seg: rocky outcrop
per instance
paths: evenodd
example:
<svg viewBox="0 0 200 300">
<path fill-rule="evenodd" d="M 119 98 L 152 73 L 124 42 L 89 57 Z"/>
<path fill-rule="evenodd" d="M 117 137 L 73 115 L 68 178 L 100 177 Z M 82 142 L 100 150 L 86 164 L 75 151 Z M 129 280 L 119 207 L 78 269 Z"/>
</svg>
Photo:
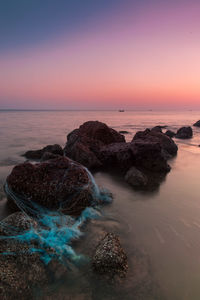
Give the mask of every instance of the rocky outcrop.
<svg viewBox="0 0 200 300">
<path fill-rule="evenodd" d="M 112 130 L 104 124 L 98 122 L 87 122 L 68 135 L 68 140 L 65 149 L 65 153 L 74 158 L 76 161 L 81 162 L 89 168 L 101 168 L 109 170 L 115 169 L 125 175 L 130 168 L 134 167 L 146 177 L 153 177 L 157 180 L 159 178 L 163 178 L 163 175 L 170 171 L 170 167 L 167 162 L 168 159 L 176 155 L 178 148 L 172 139 L 161 131 L 161 126 L 158 126 L 152 130 L 148 129 L 136 133 L 131 143 L 126 143 L 123 136 Z M 139 187 L 139 182 L 141 183 L 140 188 L 144 188 L 145 184 L 140 181 L 135 184 Z M 101 133 L 101 129 L 109 133 L 101 134 L 97 132 L 99 128 Z M 90 125 L 94 123 L 96 128 L 93 132 Z M 126 179 L 131 182 L 130 176 L 127 175 Z M 89 132 L 87 134 L 87 128 L 89 128 Z M 95 136 L 94 132 L 98 133 Z M 137 179 L 133 176 L 134 180 Z"/>
<path fill-rule="evenodd" d="M 24 156 L 29 159 L 37 160 L 41 159 L 45 152 L 47 152 L 57 155 L 61 155 L 62 157 L 63 153 L 63 150 L 61 146 L 57 144 L 53 144 L 55 145 L 49 145 L 39 150 L 30 150 L 23 154 L 23 156 Z"/>
<path fill-rule="evenodd" d="M 144 188 L 146 187 L 148 183 L 148 179 L 146 175 L 142 172 L 136 168 L 135 167 L 131 167 L 126 174 L 125 177 L 126 182 L 128 183 L 135 188 Z"/>
<path fill-rule="evenodd" d="M 102 164 L 97 155 L 101 147 L 113 143 L 125 142 L 124 136 L 119 133 L 105 124 L 97 121 L 88 121 L 79 127 L 79 129 L 76 129 L 70 133 L 67 137 L 67 142 L 64 151 L 65 155 L 79 162 L 85 166 L 91 169 L 100 167 Z"/>
<path fill-rule="evenodd" d="M 192 138 L 193 134 L 192 128 L 189 126 L 187 127 L 181 127 L 177 132 L 175 137 L 181 139 L 187 139 Z"/>
<path fill-rule="evenodd" d="M 19 206 L 23 204 L 23 208 L 29 205 L 33 202 L 49 209 L 55 210 L 59 209 L 65 213 L 71 215 L 79 215 L 86 207 L 91 206 L 94 200 L 93 197 L 93 191 L 94 185 L 86 169 L 82 166 L 66 157 L 62 157 L 54 159 L 42 163 L 34 164 L 27 162 L 18 165 L 14 167 L 11 173 L 7 178 L 5 190 L 10 201 L 18 201 L 17 205 Z"/>
<path fill-rule="evenodd" d="M 200 127 L 200 120 L 199 120 L 193 124 L 193 126 L 198 127 Z"/>
<path fill-rule="evenodd" d="M 176 133 L 170 130 L 168 130 L 164 133 L 169 137 L 171 138 L 175 137 Z"/>
<path fill-rule="evenodd" d="M 110 278 L 121 277 L 125 277 L 127 272 L 128 268 L 127 256 L 120 243 L 119 237 L 112 233 L 107 233 L 102 239 L 97 246 L 95 250 L 95 252 L 92 258 L 92 266 L 94 271 L 99 274 L 104 275 Z"/>
</svg>

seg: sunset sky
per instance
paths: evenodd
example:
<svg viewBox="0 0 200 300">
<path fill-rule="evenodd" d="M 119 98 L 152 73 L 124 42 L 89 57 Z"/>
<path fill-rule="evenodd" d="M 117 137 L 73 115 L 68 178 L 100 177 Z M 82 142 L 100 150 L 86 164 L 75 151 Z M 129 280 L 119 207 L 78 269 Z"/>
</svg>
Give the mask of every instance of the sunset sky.
<svg viewBox="0 0 200 300">
<path fill-rule="evenodd" d="M 99 0 L 0 0 L 0 109 L 12 108 L 25 109 L 115 109 L 122 108 L 127 109 L 144 108 L 200 108 L 200 0 Z"/>
</svg>

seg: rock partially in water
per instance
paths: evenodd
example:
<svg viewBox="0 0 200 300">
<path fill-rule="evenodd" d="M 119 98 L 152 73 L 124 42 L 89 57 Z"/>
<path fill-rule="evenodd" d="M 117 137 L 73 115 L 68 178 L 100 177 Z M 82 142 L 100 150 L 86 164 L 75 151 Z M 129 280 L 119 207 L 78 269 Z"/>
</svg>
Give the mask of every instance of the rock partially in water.
<svg viewBox="0 0 200 300">
<path fill-rule="evenodd" d="M 18 234 L 23 232 L 28 229 L 32 226 L 35 226 L 35 222 L 22 213 L 16 213 L 3 220 L 0 224 L 0 233 L 1 237 L 0 242 L 0 295 L 1 299 L 11 300 L 14 299 L 34 299 L 33 294 L 33 289 L 44 284 L 48 282 L 48 277 L 46 272 L 45 265 L 41 261 L 39 255 L 36 253 L 31 253 L 30 250 L 31 244 L 22 243 L 17 240 L 12 238 L 13 234 Z"/>
<path fill-rule="evenodd" d="M 42 161 L 46 161 L 52 159 L 59 158 L 60 156 L 60 155 L 49 152 L 46 152 L 42 155 L 41 160 Z"/>
<path fill-rule="evenodd" d="M 31 227 L 36 228 L 37 224 L 37 222 L 32 218 L 27 216 L 25 213 L 21 212 L 16 212 L 3 219 L 0 223 L 0 236 L 7 236 L 15 234 L 15 235 L 23 232 L 30 229 Z"/>
<path fill-rule="evenodd" d="M 165 133 L 168 137 L 173 138 L 176 134 L 176 133 L 170 130 L 167 130 Z"/>
<path fill-rule="evenodd" d="M 35 203 L 51 210 L 60 210 L 66 214 L 73 215 L 79 215 L 87 207 L 93 205 L 94 199 L 94 184 L 91 177 L 85 168 L 79 164 L 66 157 L 62 157 L 54 159 L 41 163 L 33 164 L 27 162 L 20 164 L 14 167 L 11 173 L 7 178 L 5 191 L 10 201 L 14 201 L 16 204 L 16 196 L 18 200 L 17 206 L 21 205 L 25 208 L 33 203 Z"/>
<path fill-rule="evenodd" d="M 129 134 L 130 132 L 123 130 L 118 132 L 121 134 Z"/>
<path fill-rule="evenodd" d="M 132 186 L 136 188 L 144 188 L 146 187 L 148 183 L 148 179 L 146 175 L 142 172 L 136 168 L 135 167 L 131 167 L 126 174 L 125 178 L 126 182 L 130 184 Z"/>
<path fill-rule="evenodd" d="M 187 139 L 192 138 L 193 134 L 192 128 L 189 126 L 187 127 L 181 127 L 177 132 L 175 137 L 181 139 Z"/>
<path fill-rule="evenodd" d="M 109 127 L 105 124 L 98 121 L 87 121 L 77 129 L 71 132 L 67 137 L 67 142 L 64 151 L 65 155 L 79 162 L 90 169 L 99 167 L 102 165 L 100 160 L 98 158 L 98 154 L 100 147 L 113 143 L 120 142 L 125 142 L 125 138 L 120 133 Z"/>
<path fill-rule="evenodd" d="M 200 120 L 199 120 L 193 124 L 193 126 L 198 127 L 200 127 Z"/>
<path fill-rule="evenodd" d="M 63 150 L 61 146 L 57 144 L 53 144 L 55 145 L 49 145 L 39 150 L 30 150 L 23 154 L 23 156 L 24 156 L 29 159 L 37 160 L 41 159 L 45 152 L 47 152 L 57 155 L 61 155 L 62 157 L 63 153 Z"/>
<path fill-rule="evenodd" d="M 143 142 L 154 143 L 159 143 L 159 144 L 162 148 L 164 153 L 168 156 L 174 156 L 177 154 L 178 148 L 174 141 L 163 133 L 159 131 L 155 130 L 145 129 L 147 130 L 137 132 L 134 137 L 132 141 L 133 142 L 138 140 L 142 140 Z"/>
<path fill-rule="evenodd" d="M 99 274 L 107 276 L 112 279 L 116 277 L 125 277 L 128 269 L 128 265 L 127 256 L 120 243 L 119 237 L 112 233 L 107 233 L 99 243 L 96 248 L 95 252 L 92 258 L 92 266 L 94 271 Z"/>
</svg>

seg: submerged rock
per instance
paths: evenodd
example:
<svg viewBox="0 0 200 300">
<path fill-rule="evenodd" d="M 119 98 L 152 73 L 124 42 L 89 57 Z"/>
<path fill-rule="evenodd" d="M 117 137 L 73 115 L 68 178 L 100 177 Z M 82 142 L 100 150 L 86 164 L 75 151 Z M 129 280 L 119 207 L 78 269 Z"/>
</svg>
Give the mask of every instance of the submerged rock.
<svg viewBox="0 0 200 300">
<path fill-rule="evenodd" d="M 125 142 L 124 136 L 119 133 L 105 124 L 98 121 L 87 121 L 77 129 L 71 132 L 67 137 L 67 142 L 65 146 L 64 151 L 65 155 L 79 162 L 85 166 L 91 169 L 100 167 L 102 164 L 98 157 L 97 153 L 98 153 L 100 148 L 105 145 L 108 145 L 112 143 L 121 142 Z"/>
<path fill-rule="evenodd" d="M 22 155 L 29 159 L 33 159 L 33 160 L 35 159 L 37 160 L 41 159 L 45 152 L 47 152 L 57 155 L 61 155 L 62 157 L 63 153 L 63 150 L 61 146 L 57 144 L 53 144 L 55 145 L 49 145 L 39 150 L 32 150 L 28 151 Z"/>
<path fill-rule="evenodd" d="M 94 184 L 90 175 L 83 166 L 66 157 L 62 157 L 54 159 L 42 163 L 34 164 L 27 162 L 18 165 L 14 167 L 11 173 L 7 178 L 5 189 L 5 191 L 10 201 L 14 201 L 20 208 L 20 204 L 24 208 L 28 205 L 30 206 L 35 203 L 49 209 L 56 210 L 60 210 L 65 213 L 71 215 L 78 215 L 87 207 L 91 206 L 94 201 Z"/>
<path fill-rule="evenodd" d="M 135 167 L 131 167 L 126 174 L 125 178 L 126 182 L 130 184 L 132 186 L 136 188 L 144 188 L 146 187 L 148 183 L 148 179 L 146 175 L 142 172 L 136 168 Z"/>
<path fill-rule="evenodd" d="M 181 127 L 177 132 L 175 137 L 181 139 L 187 139 L 192 138 L 193 134 L 192 128 L 189 126 L 187 127 Z"/>
<path fill-rule="evenodd" d="M 198 127 L 200 127 L 200 120 L 196 122 L 193 124 L 193 126 Z"/>
<path fill-rule="evenodd" d="M 173 138 L 176 134 L 176 133 L 170 130 L 167 130 L 165 133 L 168 137 Z"/>
<path fill-rule="evenodd" d="M 110 278 L 115 278 L 115 276 L 120 277 L 125 277 L 128 269 L 128 265 L 127 256 L 120 243 L 119 237 L 112 233 L 107 233 L 101 240 L 97 246 L 95 250 L 95 252 L 92 258 L 92 266 L 94 271 L 99 274 L 108 276 Z"/>
</svg>

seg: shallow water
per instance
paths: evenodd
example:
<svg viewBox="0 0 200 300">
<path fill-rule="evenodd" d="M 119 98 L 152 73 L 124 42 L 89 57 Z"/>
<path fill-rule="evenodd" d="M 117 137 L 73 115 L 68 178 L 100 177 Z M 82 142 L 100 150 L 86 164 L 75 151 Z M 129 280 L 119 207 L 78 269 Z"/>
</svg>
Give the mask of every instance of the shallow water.
<svg viewBox="0 0 200 300">
<path fill-rule="evenodd" d="M 181 141 L 176 140 L 179 146 L 178 156 L 170 162 L 172 169 L 158 190 L 153 193 L 146 193 L 136 192 L 119 177 L 100 172 L 94 175 L 97 183 L 113 192 L 114 200 L 112 204 L 103 208 L 105 216 L 102 220 L 92 222 L 86 229 L 87 234 L 77 247 L 87 254 L 88 239 L 92 240 L 93 236 L 100 236 L 103 231 L 108 229 L 119 234 L 123 245 L 128 253 L 130 268 L 123 292 L 123 299 L 133 299 L 134 287 L 135 282 L 133 268 L 136 259 L 143 261 L 142 254 L 135 254 L 137 249 L 143 253 L 151 266 L 150 276 L 154 278 L 156 283 L 160 288 L 160 299 L 170 299 L 178 300 L 189 299 L 196 300 L 200 299 L 200 201 L 199 194 L 200 188 L 199 181 L 200 159 L 200 129 L 194 128 L 194 135 L 193 139 Z M 49 111 L 41 112 L 20 111 L 6 112 L 0 111 L 0 215 L 1 219 L 9 213 L 6 207 L 6 202 L 2 187 L 6 177 L 12 169 L 14 165 L 25 160 L 20 155 L 30 149 L 36 149 L 54 143 L 58 143 L 64 146 L 67 134 L 84 122 L 90 120 L 98 120 L 106 123 L 117 130 L 126 130 L 130 133 L 125 135 L 128 142 L 136 131 L 157 125 L 168 125 L 170 129 L 175 130 L 184 125 L 191 125 L 200 118 L 200 112 L 195 111 L 175 112 L 156 112 L 152 111 L 142 112 L 126 112 L 122 113 L 107 111 L 98 112 L 92 111 L 76 112 L 72 111 L 56 112 Z M 59 293 L 71 293 L 74 299 L 84 299 L 84 294 L 93 299 L 103 299 L 107 293 L 108 299 L 122 299 L 122 295 L 114 289 L 106 288 L 104 284 L 93 278 L 86 278 L 84 270 L 80 271 L 71 273 L 64 285 L 59 285 L 55 290 Z M 66 285 L 66 282 L 74 283 Z M 141 296 L 140 299 L 148 299 Z M 75 280 L 77 276 L 80 280 Z"/>
</svg>

